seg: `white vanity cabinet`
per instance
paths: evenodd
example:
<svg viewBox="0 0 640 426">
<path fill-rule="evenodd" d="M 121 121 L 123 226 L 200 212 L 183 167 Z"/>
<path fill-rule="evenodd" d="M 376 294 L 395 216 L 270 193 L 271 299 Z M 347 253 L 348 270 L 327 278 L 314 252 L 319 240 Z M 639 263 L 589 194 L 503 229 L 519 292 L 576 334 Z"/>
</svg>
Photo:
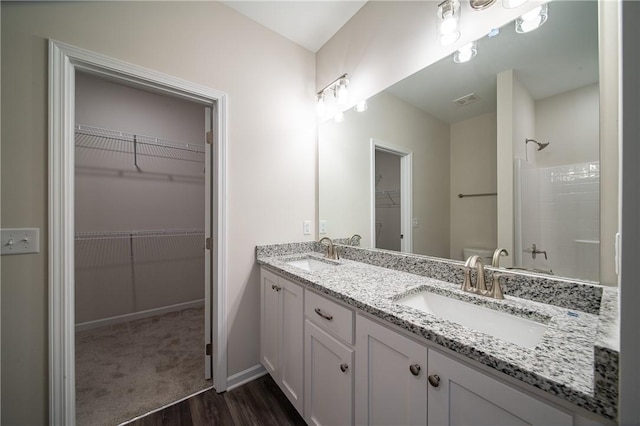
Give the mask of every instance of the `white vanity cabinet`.
<svg viewBox="0 0 640 426">
<path fill-rule="evenodd" d="M 353 335 L 353 311 L 326 298 L 307 290 L 305 294 L 305 353 L 305 419 L 309 425 L 351 425 L 354 420 L 354 349 L 352 345 Z"/>
<path fill-rule="evenodd" d="M 356 379 L 355 422 L 359 425 L 467 425 L 573 425 L 573 416 L 471 367 L 457 361 L 361 315 L 356 315 Z"/>
<path fill-rule="evenodd" d="M 300 414 L 303 415 L 303 384 L 304 377 L 303 348 L 304 340 L 303 291 L 302 287 L 263 268 L 261 268 L 261 362 Z"/>
<path fill-rule="evenodd" d="M 356 399 L 355 403 L 356 417 L 356 425 L 424 425 L 427 421 L 427 347 L 409 339 L 390 329 L 357 314 L 356 319 Z"/>
<path fill-rule="evenodd" d="M 473 360 L 467 364 L 438 350 L 438 346 L 388 325 L 352 308 L 261 268 L 261 362 L 309 425 L 516 425 L 520 424 L 543 425 L 599 425 L 598 421 L 584 418 L 570 408 L 560 409 L 544 398 L 534 396 L 516 384 L 509 384 L 481 368 L 473 368 Z"/>
<path fill-rule="evenodd" d="M 573 416 L 461 363 L 454 360 L 434 350 L 429 349 L 429 365 L 428 370 L 433 382 L 429 381 L 428 392 L 428 425 L 510 425 L 565 425 L 569 426 L 573 424 Z"/>
</svg>

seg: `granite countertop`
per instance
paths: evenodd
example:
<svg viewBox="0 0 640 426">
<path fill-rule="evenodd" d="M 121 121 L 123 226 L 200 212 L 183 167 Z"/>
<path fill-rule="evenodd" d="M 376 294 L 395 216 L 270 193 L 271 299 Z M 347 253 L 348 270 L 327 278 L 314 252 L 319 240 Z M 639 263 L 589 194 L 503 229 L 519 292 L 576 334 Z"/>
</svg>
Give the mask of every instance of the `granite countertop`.
<svg viewBox="0 0 640 426">
<path fill-rule="evenodd" d="M 617 393 L 609 390 L 614 386 L 607 381 L 613 368 L 617 376 L 617 353 L 614 345 L 601 343 L 610 339 L 611 331 L 599 329 L 599 315 L 563 306 L 556 306 L 505 294 L 505 300 L 496 300 L 460 291 L 460 285 L 429 277 L 346 259 L 331 261 L 323 259 L 323 255 L 314 251 L 302 252 L 299 247 L 291 253 L 286 250 L 257 250 L 258 263 L 315 290 L 405 329 L 436 344 L 444 347 L 611 420 L 616 418 Z M 547 324 L 547 329 L 535 348 L 525 348 L 396 302 L 400 297 L 425 290 Z M 286 263 L 291 260 L 311 257 L 333 263 L 333 266 L 317 271 L 309 272 Z M 617 292 L 608 291 L 602 296 L 610 306 L 617 298 Z"/>
</svg>

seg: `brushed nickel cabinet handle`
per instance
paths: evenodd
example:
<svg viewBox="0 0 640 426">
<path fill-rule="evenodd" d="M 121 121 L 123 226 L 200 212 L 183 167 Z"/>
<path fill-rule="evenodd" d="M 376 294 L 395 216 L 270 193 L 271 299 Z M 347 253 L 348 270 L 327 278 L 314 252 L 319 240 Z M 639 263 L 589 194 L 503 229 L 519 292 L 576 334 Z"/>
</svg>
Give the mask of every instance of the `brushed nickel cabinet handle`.
<svg viewBox="0 0 640 426">
<path fill-rule="evenodd" d="M 346 373 L 349 367 L 348 364 L 344 363 L 340 365 L 340 370 L 345 373 Z"/>
<path fill-rule="evenodd" d="M 429 383 L 434 387 L 438 388 L 440 381 L 440 379 L 438 375 L 429 375 L 428 378 Z"/>
<path fill-rule="evenodd" d="M 418 376 L 419 374 L 421 369 L 420 365 L 416 364 L 412 364 L 409 368 L 410 372 L 415 376 Z"/>
<path fill-rule="evenodd" d="M 314 310 L 316 314 L 320 316 L 329 321 L 331 321 L 333 320 L 333 316 L 332 315 L 328 315 L 322 312 L 320 308 L 315 308 Z"/>
</svg>

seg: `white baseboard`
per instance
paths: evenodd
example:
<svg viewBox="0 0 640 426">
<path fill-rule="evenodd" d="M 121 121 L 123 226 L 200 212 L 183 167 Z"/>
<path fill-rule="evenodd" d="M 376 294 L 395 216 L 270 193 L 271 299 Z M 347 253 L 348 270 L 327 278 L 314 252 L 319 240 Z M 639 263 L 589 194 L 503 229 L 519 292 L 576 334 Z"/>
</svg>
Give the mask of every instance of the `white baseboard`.
<svg viewBox="0 0 640 426">
<path fill-rule="evenodd" d="M 171 312 L 180 311 L 186 309 L 202 307 L 204 306 L 204 299 L 200 299 L 194 301 L 186 302 L 132 313 L 96 320 L 76 324 L 75 329 L 76 332 L 112 325 L 136 320 L 146 318 Z"/>
<path fill-rule="evenodd" d="M 260 364 L 257 365 L 228 377 L 227 380 L 227 391 L 231 390 L 244 384 L 254 380 L 267 374 L 267 370 Z"/>
</svg>

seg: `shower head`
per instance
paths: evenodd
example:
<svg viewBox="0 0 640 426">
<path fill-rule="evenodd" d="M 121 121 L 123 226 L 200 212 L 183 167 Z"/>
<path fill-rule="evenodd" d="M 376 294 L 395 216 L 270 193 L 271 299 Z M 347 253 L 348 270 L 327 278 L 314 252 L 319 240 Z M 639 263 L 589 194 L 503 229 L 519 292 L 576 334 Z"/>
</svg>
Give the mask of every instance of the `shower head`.
<svg viewBox="0 0 640 426">
<path fill-rule="evenodd" d="M 536 140 L 532 139 L 526 139 L 525 142 L 525 144 L 532 142 L 538 145 L 538 149 L 536 150 L 540 151 L 547 147 L 549 144 L 549 142 L 543 143 L 537 142 Z"/>
</svg>

